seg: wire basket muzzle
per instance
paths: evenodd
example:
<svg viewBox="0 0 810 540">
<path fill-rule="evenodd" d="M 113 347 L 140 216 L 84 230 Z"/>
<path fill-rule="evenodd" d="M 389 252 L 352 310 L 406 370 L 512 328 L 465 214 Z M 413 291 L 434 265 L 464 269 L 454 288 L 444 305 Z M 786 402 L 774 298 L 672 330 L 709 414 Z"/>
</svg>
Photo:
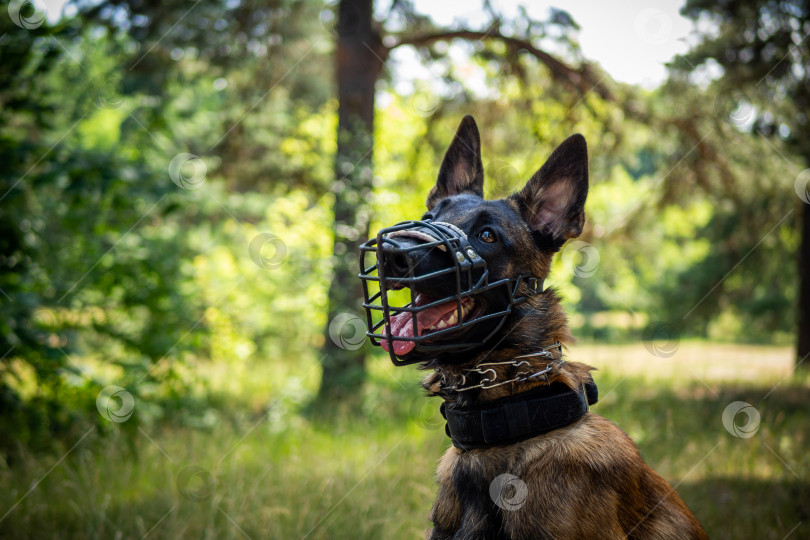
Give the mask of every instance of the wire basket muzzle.
<svg viewBox="0 0 810 540">
<path fill-rule="evenodd" d="M 395 365 L 405 365 L 419 362 L 444 353 L 455 353 L 474 349 L 484 344 L 502 327 L 514 304 L 527 298 L 514 296 L 519 285 L 527 276 L 491 281 L 486 262 L 470 244 L 464 231 L 449 223 L 425 221 L 407 221 L 384 229 L 361 246 L 360 270 L 368 328 L 367 335 L 374 345 L 384 345 Z M 443 318 L 436 328 L 436 319 L 440 313 Z M 452 324 L 442 327 L 447 318 Z M 535 289 L 537 280 L 530 277 Z"/>
</svg>

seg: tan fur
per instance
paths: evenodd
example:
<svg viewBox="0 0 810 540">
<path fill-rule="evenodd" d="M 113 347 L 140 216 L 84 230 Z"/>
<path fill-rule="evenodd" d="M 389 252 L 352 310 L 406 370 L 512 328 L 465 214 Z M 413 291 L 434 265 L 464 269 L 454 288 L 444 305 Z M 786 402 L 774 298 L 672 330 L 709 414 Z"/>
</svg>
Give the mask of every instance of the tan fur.
<svg viewBox="0 0 810 540">
<path fill-rule="evenodd" d="M 497 529 L 502 531 L 501 538 L 552 538 L 557 539 L 612 538 L 698 539 L 707 538 L 699 523 L 670 485 L 644 462 L 637 447 L 623 431 L 605 418 L 589 412 L 573 425 L 511 445 L 466 451 L 451 446 L 444 455 L 437 469 L 439 491 L 430 516 L 436 527 L 428 533 L 428 538 L 483 538 L 484 531 L 491 530 L 489 520 L 498 519 Z M 459 500 L 459 490 L 471 491 L 464 477 L 471 477 L 469 484 L 477 484 L 484 490 L 499 474 L 512 474 L 526 484 L 526 500 L 520 507 L 513 510 L 494 507 L 496 513 L 487 515 L 463 507 Z M 576 363 L 567 363 L 551 378 L 575 387 L 589 379 L 591 367 Z M 472 496 L 490 497 L 487 491 Z"/>
</svg>

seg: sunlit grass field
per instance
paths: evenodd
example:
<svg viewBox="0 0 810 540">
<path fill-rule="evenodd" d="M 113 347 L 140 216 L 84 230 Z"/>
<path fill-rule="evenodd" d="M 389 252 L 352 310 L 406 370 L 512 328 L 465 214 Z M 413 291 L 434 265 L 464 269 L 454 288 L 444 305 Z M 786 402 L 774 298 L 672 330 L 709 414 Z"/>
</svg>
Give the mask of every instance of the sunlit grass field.
<svg viewBox="0 0 810 540">
<path fill-rule="evenodd" d="M 435 489 L 432 469 L 448 444 L 436 401 L 424 398 L 417 384 L 420 374 L 413 368 L 395 368 L 380 356 L 371 365 L 371 379 L 360 402 L 332 415 L 315 417 L 301 412 L 317 381 L 317 369 L 306 366 L 283 373 L 271 365 L 206 371 L 223 407 L 194 428 L 138 422 L 137 416 L 147 405 L 136 403 L 135 417 L 99 435 L 95 429 L 77 435 L 59 453 L 43 455 L 24 452 L 11 463 L 0 464 L 0 538 L 220 538 L 399 539 L 423 537 Z M 807 376 L 791 376 L 791 350 L 782 348 L 685 342 L 667 358 L 656 357 L 642 345 L 576 345 L 569 350 L 569 358 L 596 365 L 601 400 L 592 410 L 614 421 L 637 441 L 647 461 L 674 485 L 713 538 L 810 538 L 810 384 Z M 761 416 L 759 426 L 749 438 L 733 436 L 723 425 L 722 412 L 735 400 L 751 404 Z M 736 418 L 738 425 L 747 424 L 745 413 Z"/>
</svg>

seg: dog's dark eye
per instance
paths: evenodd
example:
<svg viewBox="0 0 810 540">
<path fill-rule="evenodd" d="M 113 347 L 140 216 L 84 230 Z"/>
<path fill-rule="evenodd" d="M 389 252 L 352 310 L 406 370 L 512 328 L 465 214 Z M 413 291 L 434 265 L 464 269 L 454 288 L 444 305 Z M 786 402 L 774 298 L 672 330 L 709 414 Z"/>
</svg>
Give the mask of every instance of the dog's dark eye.
<svg viewBox="0 0 810 540">
<path fill-rule="evenodd" d="M 496 241 L 496 237 L 494 231 L 489 228 L 483 228 L 478 234 L 478 238 L 482 241 L 486 243 L 492 243 Z"/>
</svg>

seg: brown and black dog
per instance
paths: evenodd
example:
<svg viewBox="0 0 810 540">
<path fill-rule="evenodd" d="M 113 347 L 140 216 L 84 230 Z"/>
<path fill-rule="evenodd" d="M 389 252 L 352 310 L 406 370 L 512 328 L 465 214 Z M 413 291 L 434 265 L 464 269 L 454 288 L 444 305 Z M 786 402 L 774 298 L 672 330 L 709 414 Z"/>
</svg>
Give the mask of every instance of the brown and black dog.
<svg viewBox="0 0 810 540">
<path fill-rule="evenodd" d="M 520 276 L 532 276 L 540 283 L 548 276 L 553 255 L 569 239 L 581 235 L 588 187 L 588 159 L 585 139 L 577 134 L 564 141 L 520 191 L 502 200 L 484 200 L 480 139 L 474 119 L 465 116 L 444 158 L 436 185 L 427 198 L 428 213 L 418 223 L 422 232 L 380 234 L 377 243 L 398 240 L 432 247 L 417 252 L 387 247 L 377 253 L 381 259 L 392 250 L 391 263 L 378 260 L 378 267 L 398 283 L 390 289 L 431 287 L 419 278 L 421 264 L 448 255 L 446 245 L 465 263 L 484 259 L 488 284 L 505 280 L 516 289 L 496 297 L 495 289 L 485 289 L 452 275 L 460 297 L 444 302 L 432 301 L 442 295 L 433 290 L 418 290 L 404 309 L 385 305 L 386 319 L 375 324 L 369 314 L 370 337 L 376 336 L 397 364 L 415 363 L 432 372 L 422 382 L 429 393 L 444 399 L 443 411 L 467 422 L 453 431 L 448 415 L 448 432 L 454 443 L 441 459 L 437 472 L 439 491 L 430 516 L 433 526 L 426 536 L 431 539 L 549 539 L 636 538 L 677 539 L 707 538 L 700 524 L 671 486 L 644 462 L 635 443 L 611 421 L 590 412 L 584 402 L 586 385 L 594 386 L 588 365 L 563 361 L 561 345 L 573 341 L 558 297 L 553 289 L 534 289 Z M 444 239 L 429 243 L 440 229 L 456 231 L 464 246 Z M 442 347 L 445 342 L 479 343 L 465 348 Z M 504 416 L 488 425 L 479 419 L 490 413 Z M 476 430 L 497 433 L 475 437 Z M 504 317 L 486 317 L 499 309 Z M 404 253 L 416 259 L 393 258 Z M 555 411 L 556 404 L 569 409 Z M 368 279 L 386 282 L 378 276 Z"/>
</svg>

